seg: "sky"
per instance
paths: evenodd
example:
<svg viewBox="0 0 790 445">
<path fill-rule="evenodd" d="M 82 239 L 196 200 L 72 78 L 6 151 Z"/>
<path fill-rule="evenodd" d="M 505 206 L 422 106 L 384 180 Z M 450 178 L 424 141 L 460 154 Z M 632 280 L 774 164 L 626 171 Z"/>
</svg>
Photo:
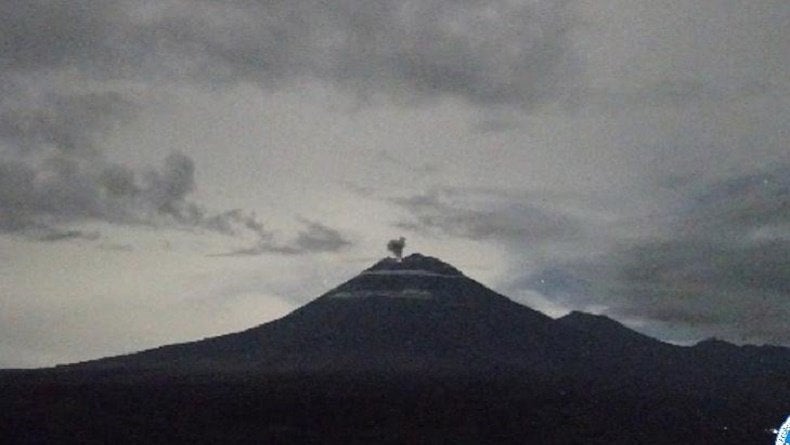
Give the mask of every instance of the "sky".
<svg viewBox="0 0 790 445">
<path fill-rule="evenodd" d="M 556 317 L 575 309 L 603 314 L 651 336 L 682 345 L 714 337 L 738 343 L 790 345 L 790 4 L 785 0 L 457 0 L 287 0 L 27 0 L 0 0 L 0 367 L 38 367 L 102 357 L 241 330 L 280 317 L 343 282 L 386 255 L 387 240 L 405 236 L 406 250 L 438 257 L 512 299 Z"/>
</svg>

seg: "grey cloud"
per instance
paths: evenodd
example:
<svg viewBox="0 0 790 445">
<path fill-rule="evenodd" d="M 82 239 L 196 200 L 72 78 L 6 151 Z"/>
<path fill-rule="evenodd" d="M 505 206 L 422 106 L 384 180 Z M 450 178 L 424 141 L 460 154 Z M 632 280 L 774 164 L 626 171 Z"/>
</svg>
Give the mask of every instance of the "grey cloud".
<svg viewBox="0 0 790 445">
<path fill-rule="evenodd" d="M 438 95 L 453 95 L 478 103 L 508 103 L 525 107 L 547 99 L 560 90 L 559 84 L 571 61 L 567 34 L 573 27 L 573 14 L 567 1 L 502 2 L 490 0 L 455 2 L 443 0 L 397 2 L 344 0 L 328 4 L 315 0 L 287 2 L 217 1 L 172 1 L 139 3 L 80 1 L 66 7 L 33 0 L 21 7 L 5 6 L 2 40 L 5 44 L 4 68 L 15 73 L 53 68 L 75 68 L 93 78 L 160 78 L 216 82 L 256 81 L 266 85 L 302 77 L 319 78 L 364 95 L 382 91 L 414 98 Z"/>
<path fill-rule="evenodd" d="M 33 187 L 34 171 L 26 165 L 18 162 L 0 162 L 0 210 L 0 229 L 7 230 L 15 230 L 28 226 L 32 223 L 31 215 L 34 200 Z"/>
<path fill-rule="evenodd" d="M 582 236 L 583 228 L 576 219 L 559 211 L 539 206 L 526 200 L 490 192 L 479 194 L 470 191 L 469 195 L 485 201 L 502 201 L 504 196 L 504 204 L 483 204 L 466 202 L 457 198 L 461 195 L 458 191 L 449 193 L 438 191 L 433 191 L 428 193 L 409 197 L 392 199 L 393 203 L 408 211 L 411 217 L 398 222 L 395 226 L 405 229 L 476 240 L 496 240 L 510 242 L 516 240 L 520 243 L 540 243 L 548 241 L 569 240 Z"/>
<path fill-rule="evenodd" d="M 119 224 L 206 230 L 229 235 L 250 234 L 261 239 L 270 236 L 253 214 L 239 210 L 213 212 L 188 197 L 195 187 L 195 165 L 191 158 L 181 153 L 173 153 L 165 158 L 161 167 L 144 171 L 135 171 L 126 166 L 110 162 L 104 155 L 103 138 L 118 125 L 133 117 L 138 110 L 137 104 L 120 93 L 112 91 L 94 92 L 56 92 L 45 84 L 39 94 L 20 94 L 0 98 L 0 232 L 17 234 L 41 241 L 60 241 L 74 239 L 95 239 L 76 229 L 62 229 L 64 225 L 78 224 L 90 221 L 101 221 Z"/>
<path fill-rule="evenodd" d="M 194 173 L 195 169 L 193 160 L 182 153 L 173 153 L 164 160 L 163 168 L 159 172 L 155 171 L 150 172 L 148 179 L 150 185 L 148 191 L 151 200 L 155 207 L 160 210 L 165 212 L 172 213 L 177 211 L 176 206 L 183 201 L 187 194 L 193 191 L 194 187 Z"/>
<path fill-rule="evenodd" d="M 133 196 L 141 191 L 136 184 L 135 173 L 131 170 L 123 166 L 115 164 L 110 164 L 104 168 L 98 180 L 101 186 L 105 188 L 108 194 L 118 197 L 123 196 Z"/>
<path fill-rule="evenodd" d="M 298 252 L 333 252 L 348 247 L 350 244 L 339 231 L 317 222 L 305 220 L 302 222 L 307 226 L 303 230 L 299 232 L 293 244 Z"/>
<path fill-rule="evenodd" d="M 615 88 L 576 87 L 569 90 L 562 104 L 569 110 L 590 109 L 599 112 L 603 110 L 612 113 L 626 113 L 635 109 L 649 107 L 682 107 L 694 104 L 707 103 L 733 103 L 767 95 L 786 94 L 781 85 L 774 82 L 755 80 L 744 80 L 718 84 L 697 78 L 669 77 L 662 80 L 635 87 L 627 87 L 619 86 Z"/>
<path fill-rule="evenodd" d="M 64 223 L 91 219 L 123 224 L 170 225 L 216 231 L 222 233 L 253 232 L 263 247 L 255 248 L 293 254 L 344 248 L 346 240 L 331 228 L 312 222 L 289 244 L 272 244 L 271 236 L 253 216 L 234 210 L 213 214 L 188 198 L 195 185 L 194 165 L 186 155 L 171 155 L 159 169 L 141 173 L 103 159 L 102 138 L 116 126 L 134 117 L 138 105 L 113 87 L 119 81 L 208 83 L 213 86 L 251 81 L 269 87 L 306 78 L 322 80 L 360 96 L 388 95 L 409 100 L 451 95 L 477 104 L 502 103 L 526 108 L 555 96 L 571 59 L 566 35 L 573 27 L 573 9 L 568 2 L 544 1 L 513 3 L 484 0 L 457 3 L 443 0 L 397 2 L 344 0 L 329 5 L 316 0 L 262 2 L 250 1 L 193 1 L 135 2 L 80 0 L 64 5 L 42 0 L 32 0 L 21 5 L 0 3 L 0 79 L 4 93 L 0 103 L 0 181 L 7 186 L 0 195 L 0 231 L 18 233 L 45 228 L 56 230 Z M 79 85 L 56 80 L 63 73 L 80 79 Z"/>
<path fill-rule="evenodd" d="M 714 335 L 738 342 L 790 344 L 790 333 L 786 321 L 790 313 L 790 166 L 778 165 L 773 168 L 711 181 L 693 180 L 673 184 L 673 195 L 683 197 L 662 211 L 653 211 L 646 217 L 614 213 L 599 219 L 594 206 L 583 206 L 580 198 L 483 190 L 440 190 L 390 201 L 407 211 L 409 216 L 396 223 L 397 227 L 435 235 L 497 242 L 509 253 L 513 279 L 498 286 L 507 293 L 528 289 L 542 294 L 561 307 L 601 312 L 637 324 L 650 333 L 679 341 L 691 341 Z"/>
<path fill-rule="evenodd" d="M 437 166 L 430 163 L 423 163 L 404 160 L 384 150 L 382 150 L 377 153 L 376 157 L 380 162 L 383 169 L 393 168 L 402 172 L 414 172 L 425 175 L 434 174 L 436 173 L 441 169 Z"/>
<path fill-rule="evenodd" d="M 790 344 L 790 330 L 786 322 L 790 312 L 790 167 L 782 166 L 770 170 L 726 179 L 697 188 L 683 204 L 674 209 L 670 217 L 660 220 L 670 222 L 668 227 L 661 227 L 656 236 L 621 241 L 612 251 L 574 261 L 545 264 L 542 269 L 513 286 L 534 289 L 570 307 L 597 307 L 614 316 L 640 320 L 648 325 L 661 325 L 668 329 L 682 328 L 684 332 L 692 331 L 698 336 L 715 335 L 736 341 Z"/>
<path fill-rule="evenodd" d="M 766 226 L 786 224 L 790 223 L 790 166 L 780 165 L 766 171 L 725 179 L 710 187 L 699 186 L 689 192 L 690 200 L 680 211 L 680 218 L 695 223 L 694 229 L 714 235 L 723 235 L 730 234 L 734 236 L 743 235 L 750 229 L 755 229 Z"/>
<path fill-rule="evenodd" d="M 99 158 L 80 159 L 67 156 L 51 156 L 37 163 L 25 163 L 13 161 L 0 162 L 0 232 L 23 234 L 35 239 L 48 241 L 78 238 L 79 231 L 65 232 L 57 227 L 65 224 L 92 221 L 102 221 L 119 224 L 176 227 L 207 230 L 228 235 L 250 233 L 260 239 L 270 236 L 254 214 L 237 210 L 213 213 L 188 198 L 194 186 L 194 163 L 185 154 L 175 153 L 167 157 L 160 169 L 140 174 L 121 165 L 106 163 Z M 36 234 L 42 231 L 46 232 L 43 237 Z"/>
<path fill-rule="evenodd" d="M 33 0 L 24 2 L 0 1 L 0 41 L 2 45 L 1 67 L 6 70 L 24 71 L 48 68 L 71 64 L 85 63 L 86 59 L 95 57 L 105 47 L 105 43 L 112 34 L 114 28 L 112 18 L 118 7 L 112 3 L 94 0 L 78 0 L 67 3 L 42 0 Z"/>
<path fill-rule="evenodd" d="M 53 230 L 38 238 L 38 240 L 48 242 L 55 242 L 67 240 L 81 239 L 90 240 L 96 240 L 101 236 L 97 231 L 87 232 L 79 230 L 69 230 L 63 231 Z"/>
<path fill-rule="evenodd" d="M 122 244 L 109 242 L 105 242 L 98 245 L 98 248 L 104 250 L 108 251 L 123 252 L 131 252 L 135 250 L 134 246 L 127 244 Z"/>
<path fill-rule="evenodd" d="M 297 233 L 296 238 L 286 243 L 276 242 L 269 237 L 263 238 L 254 246 L 212 256 L 254 256 L 266 254 L 299 255 L 313 253 L 337 252 L 349 247 L 352 243 L 348 240 L 337 230 L 317 222 L 306 220 L 301 220 L 305 227 Z"/>
<path fill-rule="evenodd" d="M 581 60 L 587 43 L 600 46 L 603 30 L 584 26 L 580 17 L 589 6 L 570 0 L 517 2 L 489 0 L 370 1 L 340 0 L 328 4 L 319 0 L 274 1 L 200 0 L 174 0 L 137 2 L 78 0 L 65 5 L 44 0 L 30 0 L 21 5 L 4 2 L 0 7 L 0 40 L 3 44 L 0 77 L 72 69 L 87 78 L 203 82 L 215 86 L 247 80 L 270 86 L 306 78 L 320 79 L 367 98 L 381 92 L 414 100 L 450 95 L 478 104 L 506 104 L 527 108 L 544 102 L 559 101 L 571 106 L 590 105 L 617 110 L 637 106 L 678 105 L 705 100 L 737 100 L 783 89 L 783 62 L 787 52 L 781 33 L 787 15 L 785 2 L 770 0 L 749 3 L 717 2 L 706 5 L 675 5 L 680 13 L 687 13 L 692 28 L 709 32 L 706 38 L 689 41 L 687 35 L 657 35 L 667 44 L 655 50 L 656 57 L 674 68 L 662 79 L 656 79 L 657 67 L 648 65 L 647 72 L 628 69 L 618 87 L 585 85 Z M 663 24 L 660 8 L 643 1 L 647 25 L 672 33 L 675 23 Z M 657 29 L 640 30 L 645 36 L 630 28 L 615 37 L 645 38 Z M 593 8 L 585 12 L 602 22 L 606 9 Z M 484 124 L 498 128 L 501 121 Z M 601 51 L 591 45 L 589 52 Z M 614 54 L 627 58 L 634 54 Z M 715 38 L 727 31 L 726 38 Z"/>
<path fill-rule="evenodd" d="M 85 155 L 93 155 L 95 150 L 95 138 L 134 113 L 135 104 L 116 92 L 90 92 L 92 93 L 60 94 L 49 94 L 44 100 L 18 104 L 7 104 L 0 113 L 0 138 L 5 140 L 8 145 L 26 154 L 43 150 L 51 149 Z"/>
<path fill-rule="evenodd" d="M 133 173 L 119 166 L 111 166 L 103 159 L 98 140 L 105 132 L 135 112 L 134 104 L 115 92 L 60 94 L 50 94 L 44 91 L 41 98 L 24 97 L 0 102 L 0 186 L 0 231 L 13 231 L 44 227 L 64 221 L 87 218 L 119 219 L 114 210 L 124 207 L 117 201 L 104 197 L 105 186 L 113 194 L 120 193 L 124 175 L 129 183 L 133 183 Z M 96 176 L 105 169 L 105 176 L 99 180 Z"/>
</svg>

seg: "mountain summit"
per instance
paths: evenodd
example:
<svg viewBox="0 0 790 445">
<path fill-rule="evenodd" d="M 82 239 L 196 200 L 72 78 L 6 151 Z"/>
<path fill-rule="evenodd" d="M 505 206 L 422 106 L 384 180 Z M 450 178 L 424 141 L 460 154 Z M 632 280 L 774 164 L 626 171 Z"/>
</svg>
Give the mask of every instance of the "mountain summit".
<svg viewBox="0 0 790 445">
<path fill-rule="evenodd" d="M 374 274 L 378 273 L 385 274 L 402 274 L 459 276 L 463 275 L 459 270 L 437 258 L 423 255 L 419 253 L 415 253 L 400 260 L 388 257 L 381 260 L 363 272 L 363 274 Z"/>
</svg>

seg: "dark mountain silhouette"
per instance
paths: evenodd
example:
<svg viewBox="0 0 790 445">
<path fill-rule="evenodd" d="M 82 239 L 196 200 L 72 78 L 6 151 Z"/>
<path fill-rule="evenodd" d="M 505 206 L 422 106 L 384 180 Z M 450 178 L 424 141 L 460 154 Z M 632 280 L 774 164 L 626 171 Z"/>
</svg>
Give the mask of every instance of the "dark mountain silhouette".
<svg viewBox="0 0 790 445">
<path fill-rule="evenodd" d="M 82 434 L 86 440 L 145 441 L 405 442 L 664 443 L 769 443 L 769 432 L 790 410 L 790 350 L 778 347 L 737 346 L 717 340 L 704 341 L 692 347 L 673 346 L 636 332 L 607 317 L 576 312 L 555 320 L 490 290 L 439 259 L 414 254 L 399 261 L 388 258 L 281 319 L 237 333 L 115 357 L 33 371 L 0 373 L 0 387 L 7 395 L 0 404 L 3 414 L 0 428 L 12 441 L 31 442 L 71 440 Z"/>
</svg>

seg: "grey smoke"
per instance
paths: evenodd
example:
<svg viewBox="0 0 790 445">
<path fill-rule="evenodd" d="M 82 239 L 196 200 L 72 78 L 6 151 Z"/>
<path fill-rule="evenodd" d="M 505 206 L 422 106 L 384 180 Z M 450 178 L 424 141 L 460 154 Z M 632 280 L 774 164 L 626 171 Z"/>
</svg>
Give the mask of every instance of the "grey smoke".
<svg viewBox="0 0 790 445">
<path fill-rule="evenodd" d="M 403 250 L 405 247 L 405 237 L 399 237 L 401 238 L 390 240 L 387 244 L 387 249 L 395 255 L 398 260 L 402 259 Z"/>
</svg>

